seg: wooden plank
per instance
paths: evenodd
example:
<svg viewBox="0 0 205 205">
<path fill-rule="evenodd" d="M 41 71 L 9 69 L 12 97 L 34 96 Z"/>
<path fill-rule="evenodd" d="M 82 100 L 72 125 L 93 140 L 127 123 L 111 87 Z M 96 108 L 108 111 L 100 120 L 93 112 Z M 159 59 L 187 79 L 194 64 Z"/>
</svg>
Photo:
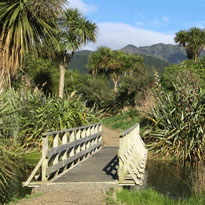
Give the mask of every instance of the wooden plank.
<svg viewBox="0 0 205 205">
<path fill-rule="evenodd" d="M 78 130 L 76 134 L 76 141 L 79 140 L 80 140 L 81 136 L 81 130 Z M 81 143 L 74 148 L 76 148 L 75 153 L 76 151 L 76 154 L 80 152 L 81 150 L 81 146 L 80 148 Z M 81 160 L 80 159 L 79 157 L 77 163 Z"/>
<path fill-rule="evenodd" d="M 70 137 L 70 141 L 72 144 L 72 141 L 75 145 L 75 131 L 72 131 Z M 74 156 L 75 152 L 74 147 L 76 146 L 71 147 L 71 150 L 69 154 L 69 158 L 73 156 Z M 74 165 L 74 161 L 71 165 L 72 167 Z M 64 167 L 66 165 L 65 163 Z M 65 161 L 65 160 L 64 159 L 64 161 Z"/>
<path fill-rule="evenodd" d="M 86 154 L 88 153 L 97 147 L 101 145 L 101 142 L 97 142 L 99 143 L 94 145 L 93 146 L 88 148 L 85 150 L 83 150 L 76 154 L 71 156 L 67 159 L 60 162 L 59 163 L 52 166 L 48 167 L 46 174 L 48 175 L 56 171 L 70 163 L 72 163 L 72 162 L 80 157 L 81 157 Z"/>
<path fill-rule="evenodd" d="M 62 144 L 65 145 L 67 144 L 67 139 L 68 141 L 67 134 L 68 133 L 65 133 L 62 138 Z M 62 160 L 68 159 L 67 158 L 67 149 L 66 149 L 62 151 L 66 151 L 65 152 L 63 155 Z M 61 150 L 60 152 L 62 152 Z M 59 145 L 59 147 L 60 147 L 60 146 Z"/>
<path fill-rule="evenodd" d="M 46 173 L 48 166 L 48 158 L 46 157 L 48 149 L 48 136 L 46 136 L 42 138 L 42 157 L 44 160 L 42 164 L 42 181 L 43 183 L 47 182 L 48 179 Z"/>
<path fill-rule="evenodd" d="M 92 140 L 93 139 L 98 137 L 102 135 L 102 132 L 99 132 L 99 133 L 92 135 L 90 135 L 90 136 L 78 139 L 79 140 L 72 141 L 66 144 L 64 144 L 58 147 L 49 149 L 47 153 L 47 157 L 49 157 L 53 155 L 63 151 L 79 145 L 83 143 L 85 143 Z M 71 139 L 75 138 L 73 137 L 75 136 L 71 136 Z"/>
<path fill-rule="evenodd" d="M 42 135 L 45 136 L 51 135 L 60 134 L 67 132 L 71 132 L 82 129 L 87 129 L 89 127 L 101 124 L 102 123 L 98 123 L 90 125 L 80 127 L 67 129 L 63 130 L 56 131 L 43 133 Z"/>
<path fill-rule="evenodd" d="M 86 129 L 83 129 L 82 134 L 82 139 L 86 138 Z M 82 143 L 81 151 L 82 149 L 82 151 L 86 149 L 86 143 Z M 86 156 L 81 157 L 84 159 L 85 157 Z"/>
<path fill-rule="evenodd" d="M 86 136 L 92 135 L 91 134 L 91 127 L 88 127 L 86 131 Z M 90 140 L 86 142 L 86 149 L 88 149 L 91 145 L 91 144 Z"/>
<path fill-rule="evenodd" d="M 134 171 L 134 172 L 137 176 L 137 177 L 141 179 L 141 177 L 142 179 L 144 175 L 142 174 L 140 174 L 140 173 L 136 166 L 136 163 L 133 162 L 132 155 L 129 155 L 128 151 L 127 154 L 126 152 L 124 156 L 128 159 L 127 160 L 130 166 Z"/>
<path fill-rule="evenodd" d="M 132 177 L 136 184 L 140 184 L 140 182 L 138 178 L 136 176 L 129 164 L 124 156 L 120 156 L 121 159 L 129 171 Z"/>
<path fill-rule="evenodd" d="M 53 141 L 53 148 L 58 148 L 59 134 L 56 134 Z M 55 154 L 57 155 L 55 156 L 54 157 L 53 164 L 57 164 L 58 162 L 59 152 Z"/>
</svg>

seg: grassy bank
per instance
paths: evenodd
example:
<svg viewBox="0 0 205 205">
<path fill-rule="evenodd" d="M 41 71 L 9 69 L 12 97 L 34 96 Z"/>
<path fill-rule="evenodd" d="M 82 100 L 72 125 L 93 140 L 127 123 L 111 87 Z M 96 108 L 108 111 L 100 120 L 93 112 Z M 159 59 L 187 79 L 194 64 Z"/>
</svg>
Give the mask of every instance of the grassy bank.
<svg viewBox="0 0 205 205">
<path fill-rule="evenodd" d="M 8 184 L 8 189 L 5 193 L 4 191 L 4 195 L 2 199 L 0 199 L 0 204 L 6 204 L 14 202 L 14 203 L 23 198 L 27 198 L 30 196 L 32 189 L 33 188 L 26 187 L 22 187 L 22 182 L 28 180 L 26 179 L 30 176 L 29 175 L 39 160 L 41 156 L 40 152 L 36 150 L 37 151 L 32 151 L 25 154 L 27 155 L 24 155 L 22 160 L 24 163 L 21 168 L 21 170 L 18 176 L 14 177 L 12 182 Z"/>
<path fill-rule="evenodd" d="M 115 205 L 121 204 L 132 205 L 204 205 L 205 203 L 205 196 L 203 195 L 197 196 L 191 196 L 188 198 L 171 198 L 150 188 L 146 189 L 136 190 L 131 191 L 123 189 L 123 190 L 116 193 L 116 197 L 113 197 L 114 193 L 114 191 L 110 191 L 107 195 L 106 199 L 105 200 L 106 204 Z"/>
<path fill-rule="evenodd" d="M 130 110 L 119 114 L 110 116 L 103 119 L 102 121 L 105 125 L 106 126 L 111 128 L 114 129 L 121 131 L 125 130 L 133 126 L 137 123 L 141 121 L 138 111 L 134 109 L 130 109 Z"/>
</svg>

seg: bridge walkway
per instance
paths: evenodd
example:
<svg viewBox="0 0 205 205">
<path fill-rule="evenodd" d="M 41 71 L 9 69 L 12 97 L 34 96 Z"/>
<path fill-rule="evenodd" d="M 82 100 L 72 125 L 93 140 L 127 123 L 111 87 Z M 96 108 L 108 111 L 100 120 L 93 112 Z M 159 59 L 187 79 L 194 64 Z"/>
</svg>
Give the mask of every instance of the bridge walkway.
<svg viewBox="0 0 205 205">
<path fill-rule="evenodd" d="M 51 183 L 72 182 L 110 182 L 117 181 L 118 179 L 117 171 L 119 162 L 119 160 L 117 156 L 118 147 L 109 146 L 105 146 L 96 153 L 87 159 L 71 169 L 62 175 L 51 181 Z"/>
</svg>

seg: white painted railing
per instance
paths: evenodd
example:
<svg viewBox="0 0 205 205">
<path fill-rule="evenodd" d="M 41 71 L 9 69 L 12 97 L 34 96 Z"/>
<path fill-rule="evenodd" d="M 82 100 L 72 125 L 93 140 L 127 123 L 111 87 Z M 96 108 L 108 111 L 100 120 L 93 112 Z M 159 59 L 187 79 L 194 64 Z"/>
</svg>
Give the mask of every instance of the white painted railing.
<svg viewBox="0 0 205 205">
<path fill-rule="evenodd" d="M 148 152 L 146 148 L 144 143 L 139 134 L 139 132 L 140 126 L 138 122 L 136 125 L 120 134 L 120 145 L 118 153 L 119 161 L 118 175 L 119 177 L 119 184 L 124 185 L 141 185 L 145 170 L 147 155 Z"/>
<path fill-rule="evenodd" d="M 23 185 L 28 186 L 31 182 L 38 170 L 41 168 L 41 172 L 40 176 L 41 180 L 41 183 L 45 183 L 52 178 L 62 173 L 80 162 L 85 159 L 90 155 L 96 152 L 101 147 L 102 141 L 102 127 L 101 123 L 96 124 L 75 128 L 64 130 L 57 131 L 53 132 L 48 132 L 43 134 L 42 143 L 42 157 L 38 164 L 37 164 L 35 168 L 28 179 Z"/>
</svg>

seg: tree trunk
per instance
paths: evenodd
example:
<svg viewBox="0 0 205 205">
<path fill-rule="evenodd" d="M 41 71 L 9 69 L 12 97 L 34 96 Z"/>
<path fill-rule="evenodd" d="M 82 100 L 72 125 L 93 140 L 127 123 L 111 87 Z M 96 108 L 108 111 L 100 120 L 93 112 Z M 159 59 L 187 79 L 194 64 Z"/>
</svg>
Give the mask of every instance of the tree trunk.
<svg viewBox="0 0 205 205">
<path fill-rule="evenodd" d="M 63 64 L 62 62 L 59 66 L 60 70 L 60 74 L 59 89 L 59 93 L 58 97 L 62 99 L 63 99 L 64 90 L 65 76 L 65 72 L 68 65 L 70 61 L 73 57 L 75 53 L 76 49 L 74 48 L 72 52 L 69 57 L 70 58 L 66 58 L 66 51 L 65 51 L 63 59 Z"/>
<path fill-rule="evenodd" d="M 63 99 L 64 89 L 64 81 L 65 77 L 66 65 L 64 64 L 65 65 L 60 64 L 59 69 L 60 67 L 60 74 L 59 89 L 59 93 L 58 97 L 62 99 Z"/>
<path fill-rule="evenodd" d="M 114 86 L 114 91 L 117 92 L 117 85 L 119 80 L 113 80 Z"/>
</svg>

